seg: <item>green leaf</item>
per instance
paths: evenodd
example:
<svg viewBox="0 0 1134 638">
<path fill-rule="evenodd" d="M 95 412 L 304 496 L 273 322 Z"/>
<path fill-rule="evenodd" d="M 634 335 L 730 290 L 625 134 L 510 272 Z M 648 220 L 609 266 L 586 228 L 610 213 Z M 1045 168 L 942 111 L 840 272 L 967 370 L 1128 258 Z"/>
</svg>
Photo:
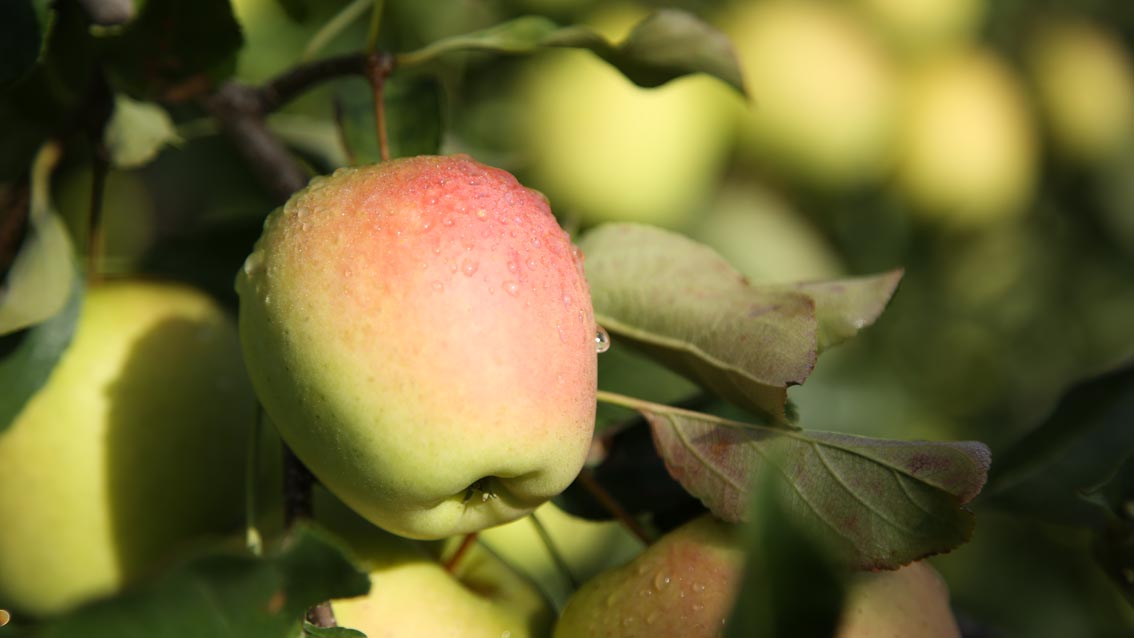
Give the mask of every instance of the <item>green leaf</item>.
<svg viewBox="0 0 1134 638">
<path fill-rule="evenodd" d="M 655 12 L 640 22 L 622 42 L 616 45 L 590 29 L 578 26 L 561 27 L 547 18 L 536 16 L 524 16 L 483 30 L 439 40 L 416 51 L 398 55 L 398 63 L 402 66 L 413 66 L 432 62 L 443 56 L 457 52 L 478 51 L 506 54 L 527 54 L 551 47 L 577 48 L 591 51 L 619 70 L 634 83 L 647 88 L 659 86 L 673 79 L 692 73 L 705 73 L 725 81 L 741 93 L 745 93 L 742 76 L 732 48 L 726 36 L 694 15 L 676 9 L 663 9 Z"/>
<path fill-rule="evenodd" d="M 986 501 L 993 506 L 1053 522 L 1101 529 L 1115 518 L 1114 508 L 1101 493 L 1114 488 L 1108 485 L 1117 477 L 1134 475 L 1119 473 L 1120 468 L 1134 457 L 1134 370 L 1134 363 L 1128 363 L 1112 371 L 1077 384 L 1067 392 L 1050 415 L 1033 431 L 1003 453 L 992 476 Z M 1124 497 L 1134 498 L 1134 489 Z"/>
<path fill-rule="evenodd" d="M 318 627 L 306 621 L 303 626 L 304 632 L 307 636 L 311 636 L 317 638 L 367 638 L 366 634 L 358 630 L 354 629 L 339 627 Z"/>
<path fill-rule="evenodd" d="M 396 74 L 389 78 L 384 87 L 384 99 L 390 156 L 394 158 L 437 153 L 441 142 L 441 87 L 432 77 L 409 74 Z M 338 93 L 344 139 L 356 165 L 381 161 L 376 125 L 373 94 L 368 84 L 361 82 L 345 83 Z"/>
<path fill-rule="evenodd" d="M 790 430 L 752 425 L 669 407 L 635 402 L 652 427 L 655 444 L 672 475 L 722 519 L 734 522 L 751 518 L 751 490 L 765 481 L 775 480 L 785 507 L 801 524 L 815 530 L 837 555 L 856 567 L 866 569 L 892 569 L 930 555 L 948 551 L 967 541 L 973 528 L 973 517 L 961 507 L 973 499 L 985 482 L 990 463 L 988 447 L 976 442 L 911 442 L 876 439 L 826 432 Z"/>
<path fill-rule="evenodd" d="M 170 117 L 163 108 L 151 102 L 138 102 L 122 94 L 115 97 L 114 111 L 105 131 L 104 140 L 110 154 L 112 163 L 118 168 L 134 168 L 142 166 L 152 161 L 165 146 L 179 144 L 181 140 Z"/>
<path fill-rule="evenodd" d="M 43 321 L 59 312 L 70 296 L 75 276 L 75 267 L 72 248 L 65 226 L 53 209 L 50 199 L 50 178 L 61 152 L 57 145 L 49 144 L 44 146 L 38 154 L 32 168 L 28 225 L 28 231 L 4 280 L 0 282 L 0 335 L 5 335 Z"/>
<path fill-rule="evenodd" d="M 599 357 L 599 387 L 607 391 L 664 404 L 672 404 L 699 394 L 701 390 L 691 382 L 629 348 L 613 347 Z M 622 407 L 600 401 L 597 407 L 596 420 L 596 434 L 601 433 L 605 428 L 637 414 Z"/>
<path fill-rule="evenodd" d="M 788 510 L 780 495 L 785 491 L 775 483 L 785 480 L 777 475 L 769 477 L 753 495 L 751 509 L 755 512 L 745 530 L 747 563 L 735 604 L 724 634 L 726 638 L 748 638 L 754 636 L 778 636 L 796 638 L 828 638 L 835 635 L 845 596 L 845 583 L 836 562 Z"/>
<path fill-rule="evenodd" d="M 364 595 L 370 589 L 367 576 L 352 565 L 343 550 L 321 533 L 302 527 L 285 550 L 268 558 L 257 558 L 243 552 L 215 550 L 178 565 L 151 581 L 115 597 L 87 605 L 45 625 L 39 635 L 44 638 L 293 638 L 300 630 L 305 611 L 314 604 L 330 599 Z"/>
<path fill-rule="evenodd" d="M 43 50 L 48 20 L 48 2 L 44 0 L 6 0 L 0 4 L 0 89 L 9 87 L 25 76 L 40 58 Z"/>
<path fill-rule="evenodd" d="M 754 288 L 721 257 L 707 247 L 681 235 L 645 225 L 609 224 L 595 228 L 580 239 L 579 246 L 586 256 L 585 265 L 598 322 L 613 334 L 612 348 L 627 343 L 728 401 L 783 421 L 787 386 L 804 382 L 817 357 L 815 305 L 808 296 L 798 291 Z"/>
<path fill-rule="evenodd" d="M 148 0 L 139 16 L 119 33 L 101 39 L 103 56 L 112 74 L 135 95 L 156 98 L 190 80 L 218 80 L 229 76 L 235 69 L 236 54 L 243 42 L 241 30 L 228 0 Z"/>
<path fill-rule="evenodd" d="M 847 279 L 792 284 L 782 288 L 802 292 L 814 300 L 818 322 L 818 347 L 821 352 L 856 335 L 858 331 L 873 324 L 888 304 L 904 274 L 904 270 L 898 269 L 881 274 Z"/>
</svg>

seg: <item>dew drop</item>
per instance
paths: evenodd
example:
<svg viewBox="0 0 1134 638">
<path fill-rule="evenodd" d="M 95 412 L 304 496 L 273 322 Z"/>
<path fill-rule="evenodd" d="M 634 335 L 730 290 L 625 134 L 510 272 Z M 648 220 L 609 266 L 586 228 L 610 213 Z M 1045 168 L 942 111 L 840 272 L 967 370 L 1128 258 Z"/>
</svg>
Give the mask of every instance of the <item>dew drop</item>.
<svg viewBox="0 0 1134 638">
<path fill-rule="evenodd" d="M 670 577 L 659 572 L 654 579 L 654 586 L 656 590 L 660 591 L 670 584 L 671 580 Z"/>
<path fill-rule="evenodd" d="M 531 241 L 531 245 L 536 248 L 539 248 L 541 245 L 541 240 L 537 237 L 532 237 Z"/>
<path fill-rule="evenodd" d="M 561 323 L 557 321 L 556 327 L 558 334 L 559 340 L 563 343 L 567 343 L 567 337 Z"/>
<path fill-rule="evenodd" d="M 517 264 L 513 261 L 509 261 L 507 265 L 509 272 L 516 273 L 518 269 L 518 268 Z"/>
<path fill-rule="evenodd" d="M 431 285 L 432 289 L 436 292 L 443 292 L 444 288 L 444 284 L 440 281 L 434 280 Z"/>
<path fill-rule="evenodd" d="M 478 209 L 475 214 L 478 219 L 482 220 L 486 220 L 488 216 L 487 210 L 483 209 Z"/>
<path fill-rule="evenodd" d="M 442 220 L 442 224 L 447 227 L 451 227 L 454 223 L 452 219 L 447 217 Z"/>
<path fill-rule="evenodd" d="M 520 291 L 520 285 L 513 281 L 506 281 L 503 285 L 504 289 L 512 296 L 517 296 Z"/>
<path fill-rule="evenodd" d="M 530 258 L 526 261 L 527 265 L 530 269 L 534 269 L 537 267 L 537 263 L 535 259 L 534 258 Z"/>
<path fill-rule="evenodd" d="M 610 337 L 606 330 L 598 325 L 594 339 L 596 352 L 600 354 L 609 350 L 610 346 Z"/>
<path fill-rule="evenodd" d="M 655 623 L 659 617 L 659 613 L 656 611 L 652 611 L 646 618 L 646 623 L 651 625 Z"/>
<path fill-rule="evenodd" d="M 466 276 L 470 276 L 474 275 L 477 271 L 478 267 L 478 263 L 474 260 L 467 258 L 462 261 L 461 270 Z"/>
<path fill-rule="evenodd" d="M 694 592 L 700 593 L 704 592 L 706 588 L 704 584 L 702 583 L 695 583 L 692 588 L 693 588 Z"/>
</svg>

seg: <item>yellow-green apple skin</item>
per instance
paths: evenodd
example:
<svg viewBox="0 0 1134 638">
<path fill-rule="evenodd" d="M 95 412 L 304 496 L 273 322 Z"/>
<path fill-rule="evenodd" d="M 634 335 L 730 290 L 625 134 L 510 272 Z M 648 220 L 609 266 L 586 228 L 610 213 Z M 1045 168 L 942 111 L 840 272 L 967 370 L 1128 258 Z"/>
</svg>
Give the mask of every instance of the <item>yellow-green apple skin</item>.
<svg viewBox="0 0 1134 638">
<path fill-rule="evenodd" d="M 971 229 L 1022 216 L 1031 203 L 1038 171 L 1038 144 L 1029 102 L 1020 80 L 1006 62 L 990 51 L 964 47 L 937 55 L 913 68 L 907 80 L 904 110 L 901 118 L 895 186 L 916 213 L 944 225 Z"/>
<path fill-rule="evenodd" d="M 552 608 L 533 583 L 478 543 L 471 545 L 449 573 L 440 561 L 451 557 L 443 554 L 443 543 L 408 540 L 375 527 L 317 486 L 314 495 L 315 518 L 347 543 L 357 564 L 370 573 L 371 589 L 366 596 L 332 601 L 338 625 L 361 630 L 372 638 L 460 638 L 481 636 L 521 638 L 548 636 L 554 617 Z M 457 537 L 449 552 L 454 552 L 462 537 Z"/>
<path fill-rule="evenodd" d="M 1084 20 L 1049 19 L 1036 26 L 1029 38 L 1027 52 L 1028 67 L 1047 126 L 1057 150 L 1072 160 L 1088 163 L 1103 162 L 1134 146 L 1134 59 L 1128 48 L 1124 48 L 1118 37 L 1101 26 Z"/>
<path fill-rule="evenodd" d="M 589 224 L 613 221 L 642 222 L 676 229 L 693 219 L 704 200 L 709 197 L 729 157 L 734 128 L 732 121 L 744 100 L 721 81 L 702 75 L 680 78 L 660 87 L 647 89 L 636 86 L 621 73 L 589 52 L 561 50 L 543 53 L 526 64 L 516 99 L 524 108 L 518 121 L 518 145 L 528 165 L 526 169 L 534 186 L 548 193 L 560 210 Z M 611 3 L 586 20 L 586 24 L 616 42 L 648 12 L 624 3 Z"/>
<path fill-rule="evenodd" d="M 583 585 L 568 602 L 555 627 L 554 638 L 709 638 L 722 636 L 726 622 L 736 601 L 745 562 L 736 528 L 705 515 L 667 534 L 630 563 L 602 574 Z M 958 638 L 960 634 L 948 604 L 948 592 L 941 579 L 930 566 L 917 562 L 896 571 L 855 575 L 851 582 L 835 638 Z"/>
<path fill-rule="evenodd" d="M 593 434 L 596 382 L 595 323 L 580 254 L 556 222 L 543 195 L 521 186 L 511 175 L 463 156 L 423 156 L 341 171 L 315 181 L 267 219 L 262 236 L 237 279 L 242 342 L 253 385 L 284 440 L 330 491 L 374 524 L 409 538 L 429 539 L 471 532 L 521 517 L 568 486 L 582 466 Z"/>
<path fill-rule="evenodd" d="M 758 2 L 738 2 L 714 21 L 732 38 L 747 88 L 753 94 L 753 103 L 743 116 L 740 143 L 742 155 L 758 162 L 763 168 L 823 189 L 855 188 L 881 179 L 890 167 L 894 116 L 898 106 L 898 85 L 893 63 L 861 18 L 837 2 L 770 0 Z"/>
<path fill-rule="evenodd" d="M 242 364 L 236 328 L 232 320 L 202 292 L 175 284 L 124 282 L 98 284 L 87 290 L 74 338 L 44 386 L 37 392 L 0 439 L 0 606 L 36 616 L 58 613 L 88 599 L 114 592 L 184 546 L 208 535 L 236 532 L 241 528 L 243 511 L 243 467 L 256 401 Z"/>
<path fill-rule="evenodd" d="M 982 25 L 987 11 L 987 0 L 854 0 L 853 4 L 860 8 L 893 45 L 905 54 L 916 56 L 925 55 L 940 49 L 972 41 Z"/>
</svg>

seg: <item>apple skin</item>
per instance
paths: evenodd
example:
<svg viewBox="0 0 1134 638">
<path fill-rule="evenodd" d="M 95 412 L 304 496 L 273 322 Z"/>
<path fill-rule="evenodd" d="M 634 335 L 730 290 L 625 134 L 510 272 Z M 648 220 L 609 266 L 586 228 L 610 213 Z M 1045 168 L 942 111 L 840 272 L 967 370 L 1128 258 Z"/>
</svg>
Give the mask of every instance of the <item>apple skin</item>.
<svg viewBox="0 0 1134 638">
<path fill-rule="evenodd" d="M 243 468 L 256 400 L 241 361 L 235 324 L 206 295 L 181 285 L 117 281 L 96 285 L 87 290 L 74 338 L 46 384 L 25 407 L 8 430 L 0 434 L 0 556 L 0 606 L 40 617 L 61 612 L 83 601 L 115 591 L 187 545 L 208 535 L 238 532 L 243 521 Z"/>
<path fill-rule="evenodd" d="M 745 560 L 736 528 L 706 515 L 673 530 L 628 564 L 601 574 L 582 586 L 568 602 L 555 627 L 554 638 L 708 638 L 722 635 L 742 580 Z M 948 604 L 948 591 L 939 575 L 925 563 L 914 563 L 895 571 L 853 575 L 835 638 L 959 638 L 960 633 Z"/>
<path fill-rule="evenodd" d="M 237 279 L 241 335 L 249 371 L 262 403 L 285 441 L 328 489 L 374 524 L 409 538 L 433 539 L 475 531 L 521 517 L 568 486 L 584 463 L 593 432 L 597 376 L 596 327 L 580 254 L 556 222 L 543 195 L 522 186 L 509 174 L 462 156 L 424 156 L 340 171 L 315 181 L 267 219 L 264 232 Z"/>
</svg>

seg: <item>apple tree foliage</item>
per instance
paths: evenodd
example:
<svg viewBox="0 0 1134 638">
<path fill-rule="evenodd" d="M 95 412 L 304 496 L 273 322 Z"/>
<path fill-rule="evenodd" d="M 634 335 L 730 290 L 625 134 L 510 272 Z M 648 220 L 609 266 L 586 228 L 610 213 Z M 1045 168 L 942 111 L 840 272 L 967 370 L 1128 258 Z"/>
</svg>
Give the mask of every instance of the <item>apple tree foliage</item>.
<svg viewBox="0 0 1134 638">
<path fill-rule="evenodd" d="M 380 72 L 388 152 L 394 157 L 439 152 L 448 130 L 445 110 L 461 87 L 454 79 L 466 66 L 561 48 L 589 50 L 642 87 L 655 87 L 686 74 L 706 73 L 759 100 L 759 87 L 745 87 L 727 38 L 692 15 L 678 10 L 657 10 L 616 44 L 586 27 L 559 24 L 545 17 L 524 15 L 476 30 L 419 42 L 398 29 L 410 9 L 390 10 L 374 38 L 384 53 L 373 54 L 342 25 L 366 2 L 337 6 L 316 39 L 353 41 L 355 48 L 302 60 L 297 50 L 292 70 L 257 86 L 233 80 L 244 33 L 229 0 L 82 1 L 10 0 L 0 10 L 0 271 L 0 434 L 44 382 L 69 342 L 84 291 L 75 247 L 51 203 L 51 182 L 61 156 L 95 165 L 92 200 L 97 200 L 109 168 L 144 168 L 186 136 L 226 135 L 233 144 L 218 146 L 229 162 L 210 174 L 197 166 L 177 187 L 187 192 L 214 186 L 223 197 L 225 180 L 260 181 L 258 193 L 219 205 L 260 210 L 259 218 L 194 223 L 163 237 L 137 270 L 190 280 L 232 305 L 231 278 L 256 236 L 263 216 L 312 174 L 381 158 L 370 73 Z M 975 520 L 968 507 L 989 478 L 990 452 L 982 443 L 884 440 L 811 429 L 788 399 L 788 388 L 805 382 L 821 354 L 874 323 L 898 289 L 901 269 L 839 280 L 781 285 L 753 285 L 710 248 L 676 233 L 641 225 L 613 224 L 590 228 L 578 238 L 599 322 L 612 334 L 614 349 L 600 358 L 600 436 L 609 452 L 589 470 L 632 513 L 685 517 L 702 510 L 752 527 L 752 559 L 782 565 L 783 588 L 744 588 L 747 604 L 730 631 L 773 626 L 796 635 L 821 635 L 833 622 L 827 615 L 799 625 L 809 610 L 784 592 L 824 591 L 828 616 L 840 599 L 836 565 L 886 570 L 960 546 L 971 537 Z M 13 622 L 0 636 L 291 636 L 300 631 L 304 609 L 321 601 L 363 593 L 367 581 L 332 540 L 303 528 L 284 547 L 263 557 L 221 546 L 186 557 L 142 586 L 41 625 Z M 1082 527 L 1095 534 L 1098 557 L 1129 592 L 1128 566 L 1134 565 L 1134 530 L 1130 527 L 1131 375 L 1127 369 L 1076 388 L 1045 423 L 1004 457 L 985 492 L 994 506 Z M 324 82 L 335 117 L 300 125 L 269 114 Z M 610 516 L 575 485 L 556 501 L 580 517 Z M 279 0 L 292 20 L 306 21 L 326 9 L 312 1 Z M 602 371 L 635 370 L 639 385 L 611 387 Z M 309 636 L 359 635 L 348 630 L 308 626 Z"/>
</svg>

